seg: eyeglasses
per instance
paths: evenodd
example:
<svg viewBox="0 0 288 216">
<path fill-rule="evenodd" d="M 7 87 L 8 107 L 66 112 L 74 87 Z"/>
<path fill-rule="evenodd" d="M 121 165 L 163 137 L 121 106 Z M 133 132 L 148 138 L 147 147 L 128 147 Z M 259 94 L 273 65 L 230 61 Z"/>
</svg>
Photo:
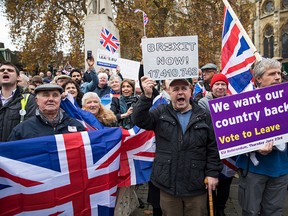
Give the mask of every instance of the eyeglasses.
<svg viewBox="0 0 288 216">
<path fill-rule="evenodd" d="M 1 67 L 0 72 L 4 72 L 6 69 L 7 71 L 13 73 L 11 72 L 15 72 L 15 70 L 8 68 L 2 68 Z"/>
</svg>

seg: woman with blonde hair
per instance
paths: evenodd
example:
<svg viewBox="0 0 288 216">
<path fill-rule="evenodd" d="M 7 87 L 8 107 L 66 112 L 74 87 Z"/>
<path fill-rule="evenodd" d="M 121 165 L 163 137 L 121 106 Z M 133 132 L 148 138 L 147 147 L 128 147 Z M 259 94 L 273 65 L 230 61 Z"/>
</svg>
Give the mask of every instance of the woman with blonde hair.
<svg viewBox="0 0 288 216">
<path fill-rule="evenodd" d="M 101 101 L 97 93 L 93 92 L 89 92 L 85 93 L 82 99 L 82 109 L 92 113 L 104 126 L 109 127 L 114 127 L 118 126 L 116 117 L 112 111 L 106 108 L 101 103 Z"/>
</svg>

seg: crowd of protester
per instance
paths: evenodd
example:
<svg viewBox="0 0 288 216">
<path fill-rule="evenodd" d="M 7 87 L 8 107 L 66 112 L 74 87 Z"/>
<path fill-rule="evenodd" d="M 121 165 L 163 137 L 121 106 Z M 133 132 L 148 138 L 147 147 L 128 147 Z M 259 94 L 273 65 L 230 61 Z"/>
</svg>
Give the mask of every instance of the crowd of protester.
<svg viewBox="0 0 288 216">
<path fill-rule="evenodd" d="M 123 78 L 120 71 L 113 73 L 108 69 L 95 70 L 93 57 L 86 60 L 88 68 L 85 72 L 75 68 L 68 73 L 58 72 L 54 75 L 51 71 L 41 72 L 37 75 L 28 77 L 15 66 L 8 62 L 0 66 L 1 99 L 0 104 L 0 130 L 1 142 L 30 138 L 40 136 L 83 131 L 84 127 L 60 108 L 61 99 L 69 94 L 73 97 L 77 106 L 91 113 L 106 127 L 121 127 L 125 129 L 130 129 L 135 125 L 148 130 L 154 130 L 156 138 L 156 156 L 149 186 L 148 201 L 153 205 L 153 215 L 207 215 L 207 195 L 203 178 L 208 177 L 208 190 L 214 191 L 215 216 L 221 216 L 225 215 L 224 211 L 230 188 L 231 183 L 237 172 L 224 166 L 219 158 L 209 111 L 208 101 L 217 98 L 227 96 L 228 80 L 226 76 L 220 73 L 216 65 L 212 63 L 205 64 L 199 71 L 199 77 L 195 79 L 164 80 L 158 85 L 152 80 L 144 76 L 142 64 L 139 70 L 139 81 L 142 94 L 136 95 L 135 80 Z M 247 156 L 242 154 L 237 162 L 240 168 L 240 188 L 250 188 L 244 195 L 243 189 L 238 191 L 242 198 L 238 200 L 243 210 L 243 215 L 281 215 L 286 194 L 288 178 L 287 143 L 284 152 L 279 152 L 270 144 L 257 151 L 258 157 L 267 165 L 266 160 L 277 161 L 287 166 L 280 171 L 276 170 L 272 176 L 268 173 L 263 174 L 262 170 L 258 171 L 258 167 L 250 163 L 251 168 L 247 170 Z M 271 59 L 264 59 L 255 66 L 254 80 L 259 88 L 282 82 L 281 71 L 281 63 Z M 118 192 L 117 204 L 115 210 L 115 215 L 130 215 L 139 204 L 139 200 L 135 194 L 135 187 L 123 187 Z M 159 95 L 166 101 L 166 105 L 159 105 L 156 109 L 150 110 L 153 99 Z M 268 194 L 273 194 L 279 199 L 270 199 Z M 270 75 L 270 80 L 265 77 Z M 192 121 L 195 126 L 191 127 Z"/>
</svg>

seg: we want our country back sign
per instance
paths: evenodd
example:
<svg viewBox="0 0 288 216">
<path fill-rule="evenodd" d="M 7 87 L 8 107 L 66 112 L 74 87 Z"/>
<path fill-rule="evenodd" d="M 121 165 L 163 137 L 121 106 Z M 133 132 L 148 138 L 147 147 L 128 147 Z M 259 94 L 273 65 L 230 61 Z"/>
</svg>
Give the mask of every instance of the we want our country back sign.
<svg viewBox="0 0 288 216">
<path fill-rule="evenodd" d="M 231 96 L 224 97 L 209 101 L 210 109 L 216 138 L 220 157 L 221 159 L 230 157 L 257 150 L 266 143 L 272 141 L 276 145 L 287 142 L 288 138 L 288 83 L 284 83 L 279 85 L 275 85 Z"/>
</svg>

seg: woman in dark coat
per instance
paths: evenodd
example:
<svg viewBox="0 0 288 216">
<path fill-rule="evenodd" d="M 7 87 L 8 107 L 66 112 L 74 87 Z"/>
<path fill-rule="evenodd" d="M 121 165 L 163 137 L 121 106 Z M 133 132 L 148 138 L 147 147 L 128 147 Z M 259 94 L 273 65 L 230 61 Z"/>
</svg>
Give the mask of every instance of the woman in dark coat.
<svg viewBox="0 0 288 216">
<path fill-rule="evenodd" d="M 119 125 L 126 129 L 130 129 L 135 125 L 132 121 L 131 115 L 133 112 L 133 107 L 138 100 L 138 96 L 134 96 L 135 88 L 135 82 L 131 80 L 127 79 L 124 79 L 122 83 L 120 88 L 121 90 L 121 95 L 119 98 L 115 97 L 112 98 L 111 108 L 110 108 L 114 113 L 115 114 L 118 121 Z"/>
</svg>

